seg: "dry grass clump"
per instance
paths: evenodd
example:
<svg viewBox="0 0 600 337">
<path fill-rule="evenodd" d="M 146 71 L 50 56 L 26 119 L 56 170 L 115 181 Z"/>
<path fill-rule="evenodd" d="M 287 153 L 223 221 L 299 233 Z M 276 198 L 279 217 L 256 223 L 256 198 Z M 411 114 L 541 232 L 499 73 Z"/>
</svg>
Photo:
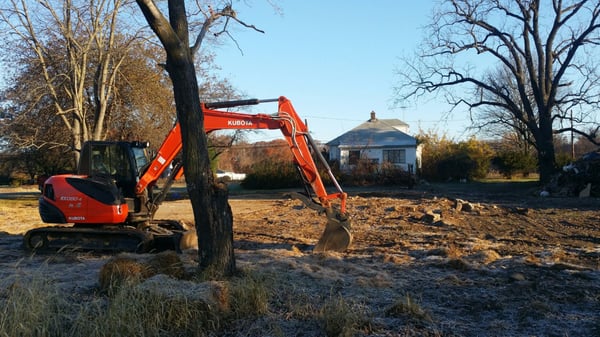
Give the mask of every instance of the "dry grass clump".
<svg viewBox="0 0 600 337">
<path fill-rule="evenodd" d="M 228 294 L 232 317 L 236 318 L 251 317 L 255 317 L 267 313 L 269 309 L 269 303 L 272 291 L 268 285 L 275 283 L 274 279 L 265 273 L 260 274 L 249 272 L 244 272 L 242 277 L 233 278 Z"/>
<path fill-rule="evenodd" d="M 268 285 L 271 281 L 266 274 L 246 272 L 225 282 L 205 281 L 196 284 L 190 281 L 175 280 L 164 282 L 165 287 L 175 288 L 179 285 L 183 289 L 168 291 L 154 291 L 149 287 L 133 286 L 127 283 L 121 285 L 110 298 L 108 307 L 99 307 L 89 312 L 88 317 L 95 317 L 108 326 L 102 326 L 99 331 L 111 331 L 105 336 L 122 335 L 159 336 L 204 336 L 218 331 L 237 319 L 242 319 L 260 316 L 268 313 L 271 290 Z M 152 276 L 143 285 L 151 281 L 161 280 L 156 276 Z M 163 262 L 170 260 L 164 256 L 159 259 Z M 169 270 L 164 267 L 151 272 Z M 129 324 L 129 322 L 136 319 L 140 323 Z M 151 267 L 157 267 L 155 259 L 154 264 L 148 263 Z M 203 296 L 197 292 L 210 292 Z M 80 336 L 89 336 L 87 331 Z M 164 284 L 157 282 L 154 287 Z M 89 326 L 85 319 L 83 325 Z M 208 297 L 214 301 L 204 300 Z M 120 321 L 112 324 L 115 319 Z"/>
<path fill-rule="evenodd" d="M 501 259 L 501 256 L 496 251 L 489 249 L 485 249 L 473 253 L 473 254 L 466 258 L 470 261 L 475 262 L 483 264 L 489 264 Z"/>
<path fill-rule="evenodd" d="M 182 279 L 187 277 L 186 271 L 184 267 L 183 261 L 181 259 L 180 255 L 173 251 L 165 251 L 160 253 L 151 255 L 148 261 L 149 270 L 153 274 L 163 274 L 178 279 Z"/>
<path fill-rule="evenodd" d="M 0 289 L 0 336 L 62 336 L 67 335 L 75 337 L 118 336 L 199 336 L 214 335 L 232 328 L 236 329 L 240 322 L 269 322 L 269 316 L 287 311 L 286 318 L 298 322 L 307 322 L 316 329 L 314 333 L 330 336 L 352 336 L 359 332 L 372 331 L 369 312 L 362 306 L 351 302 L 339 295 L 326 298 L 321 294 L 315 294 L 293 282 L 287 282 L 282 275 L 261 271 L 245 271 L 230 279 L 223 281 L 197 281 L 176 279 L 164 274 L 150 275 L 159 271 L 171 271 L 175 275 L 182 275 L 170 269 L 162 263 L 178 262 L 167 255 L 163 255 L 153 260 L 144 255 L 138 260 L 128 254 L 115 257 L 103 267 L 104 284 L 110 285 L 110 292 L 97 292 L 83 295 L 64 291 L 60 284 L 49 281 L 42 273 L 38 276 L 24 275 L 7 289 Z M 258 323 L 257 327 L 268 328 L 285 335 L 285 328 L 278 325 L 268 326 Z"/>
<path fill-rule="evenodd" d="M 137 284 L 150 275 L 149 268 L 140 262 L 125 256 L 116 256 L 110 260 L 100 269 L 99 278 L 100 289 L 110 293 L 115 289 L 125 285 L 130 285 Z"/>
<path fill-rule="evenodd" d="M 96 292 L 95 296 L 75 297 L 80 295 L 67 293 L 42 275 L 16 280 L 8 288 L 0 290 L 0 336 L 71 336 L 75 337 L 118 336 L 204 336 L 216 333 L 236 320 L 260 316 L 268 313 L 271 290 L 268 285 L 271 281 L 262 274 L 248 273 L 228 281 L 195 283 L 191 281 L 178 280 L 162 275 L 156 275 L 144 280 L 151 273 L 150 268 L 156 266 L 157 261 L 145 265 L 122 256 L 113 260 L 107 270 L 119 272 L 103 282 L 114 285 L 118 277 L 122 277 L 118 287 L 112 287 L 108 297 Z M 206 301 L 208 297 L 214 299 L 219 305 Z M 158 260 L 169 261 L 168 257 L 162 256 Z M 127 269 L 127 277 L 120 271 Z M 199 293 L 206 290 L 206 297 Z M 152 283 L 147 287 L 143 287 L 147 283 Z"/>
<path fill-rule="evenodd" d="M 419 322 L 432 322 L 432 318 L 428 312 L 416 301 L 408 293 L 401 298 L 395 301 L 390 307 L 386 309 L 386 315 L 392 317 L 406 317 L 412 320 Z"/>
<path fill-rule="evenodd" d="M 412 257 L 411 257 L 407 254 L 391 254 L 383 252 L 383 262 L 386 263 L 390 263 L 398 265 L 402 265 L 410 263 L 412 261 Z"/>
<path fill-rule="evenodd" d="M 79 298 L 74 298 L 42 276 L 36 276 L 25 280 L 18 280 L 7 289 L 0 291 L 0 336 L 24 336 L 33 337 L 62 336 L 85 337 L 125 336 L 204 336 L 219 329 L 220 319 L 219 312 L 212 310 L 204 301 L 190 300 L 185 296 L 166 297 L 159 293 L 148 292 L 126 283 L 115 289 L 109 298 L 101 296 L 89 298 L 84 301 Z"/>
<path fill-rule="evenodd" d="M 219 312 L 213 311 L 205 302 L 187 299 L 183 294 L 167 297 L 160 293 L 142 290 L 134 287 L 125 286 L 115 291 L 108 301 L 102 298 L 93 301 L 84 307 L 74 323 L 75 336 L 206 336 L 209 332 L 216 331 L 219 327 Z"/>
<path fill-rule="evenodd" d="M 353 305 L 347 301 L 341 296 L 334 296 L 325 302 L 318 313 L 318 318 L 322 325 L 326 335 L 332 337 L 345 337 L 354 336 L 359 329 L 371 330 L 370 327 L 370 323 L 367 318 L 369 316 L 363 308 Z"/>
<path fill-rule="evenodd" d="M 448 268 L 453 269 L 461 271 L 466 271 L 470 269 L 471 269 L 471 265 L 469 263 L 462 259 L 449 259 L 444 265 Z"/>
<path fill-rule="evenodd" d="M 539 300 L 533 300 L 525 305 L 519 308 L 517 316 L 518 320 L 522 324 L 528 321 L 534 321 L 542 319 L 554 313 L 554 311 L 551 306 L 547 303 L 543 301 Z"/>
<path fill-rule="evenodd" d="M 288 294 L 284 294 L 282 304 L 286 319 L 294 319 L 304 321 L 314 319 L 315 313 L 319 311 L 318 307 L 318 303 L 315 303 L 314 295 L 306 291 L 301 291 L 297 290 Z"/>
<path fill-rule="evenodd" d="M 446 256 L 451 259 L 458 259 L 462 258 L 465 254 L 465 253 L 461 247 L 462 246 L 453 243 L 448 246 L 447 250 L 447 254 Z"/>
<path fill-rule="evenodd" d="M 126 254 L 118 255 L 110 259 L 100 270 L 99 279 L 100 289 L 111 293 L 116 288 L 126 285 L 132 285 L 137 284 L 150 277 L 159 274 L 164 274 L 177 279 L 181 279 L 187 277 L 186 272 L 180 257 L 178 254 L 172 251 L 166 251 L 158 254 L 142 257 Z"/>
<path fill-rule="evenodd" d="M 44 278 L 39 276 L 27 280 L 16 280 L 6 289 L 2 289 L 0 295 L 0 336 L 59 336 L 65 329 L 74 308 L 71 305 L 60 291 Z"/>
</svg>

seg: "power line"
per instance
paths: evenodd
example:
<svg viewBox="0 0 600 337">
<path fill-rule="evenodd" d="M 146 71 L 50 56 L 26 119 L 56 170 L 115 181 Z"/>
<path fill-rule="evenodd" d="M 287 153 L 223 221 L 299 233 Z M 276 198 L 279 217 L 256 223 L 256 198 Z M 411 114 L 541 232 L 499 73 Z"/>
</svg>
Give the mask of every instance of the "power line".
<svg viewBox="0 0 600 337">
<path fill-rule="evenodd" d="M 436 120 L 417 120 L 405 121 L 403 122 L 410 123 L 433 123 L 454 122 L 461 122 L 470 121 L 469 117 L 464 119 L 460 119 L 456 120 L 457 119 L 449 120 L 440 119 Z M 303 117 L 310 118 L 329 120 L 344 121 L 365 122 L 367 120 L 363 119 L 353 119 L 343 118 L 327 117 L 317 116 L 307 115 Z"/>
</svg>

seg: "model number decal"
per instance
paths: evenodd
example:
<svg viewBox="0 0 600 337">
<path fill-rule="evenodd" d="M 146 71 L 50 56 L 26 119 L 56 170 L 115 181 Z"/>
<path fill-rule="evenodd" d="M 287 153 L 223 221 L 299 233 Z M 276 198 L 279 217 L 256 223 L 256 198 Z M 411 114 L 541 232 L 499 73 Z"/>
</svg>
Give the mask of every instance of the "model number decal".
<svg viewBox="0 0 600 337">
<path fill-rule="evenodd" d="M 61 196 L 59 200 L 62 201 L 81 201 L 82 199 L 81 197 L 73 196 Z"/>
</svg>

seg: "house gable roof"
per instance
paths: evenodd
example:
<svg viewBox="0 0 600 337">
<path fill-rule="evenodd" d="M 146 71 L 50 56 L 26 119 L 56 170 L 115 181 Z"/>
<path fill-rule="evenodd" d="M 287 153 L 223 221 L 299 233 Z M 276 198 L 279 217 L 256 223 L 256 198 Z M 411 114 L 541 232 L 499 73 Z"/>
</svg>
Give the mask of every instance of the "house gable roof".
<svg viewBox="0 0 600 337">
<path fill-rule="evenodd" d="M 408 125 L 400 120 L 396 119 L 376 119 L 373 112 L 370 119 L 351 130 L 341 135 L 326 144 L 330 146 L 347 147 L 379 147 L 402 146 L 416 146 L 416 139 L 400 130 L 401 129 L 408 129 Z"/>
</svg>

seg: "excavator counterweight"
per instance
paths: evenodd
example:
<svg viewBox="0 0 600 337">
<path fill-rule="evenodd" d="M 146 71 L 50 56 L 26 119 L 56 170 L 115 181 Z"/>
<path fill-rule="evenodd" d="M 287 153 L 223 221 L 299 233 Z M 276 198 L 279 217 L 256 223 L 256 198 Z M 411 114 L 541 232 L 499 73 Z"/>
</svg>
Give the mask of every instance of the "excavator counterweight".
<svg viewBox="0 0 600 337">
<path fill-rule="evenodd" d="M 77 174 L 51 176 L 44 184 L 40 201 L 40 214 L 44 222 L 64 225 L 39 228 L 26 232 L 24 244 L 28 249 L 55 249 L 67 244 L 92 249 L 142 251 L 168 249 L 177 249 L 178 243 L 186 229 L 175 220 L 154 220 L 154 214 L 164 199 L 173 181 L 182 176 L 184 169 L 178 159 L 182 146 L 180 123 L 176 122 L 154 157 L 150 158 L 146 151 L 147 143 L 98 141 L 86 142 L 81 150 L 80 161 Z M 325 214 L 327 221 L 323 234 L 314 247 L 314 251 L 345 251 L 352 242 L 350 219 L 346 211 L 346 195 L 336 180 L 328 164 L 309 133 L 308 129 L 296 112 L 288 99 L 282 96 L 276 99 L 254 99 L 209 103 L 202 103 L 201 108 L 204 115 L 204 130 L 208 133 L 218 130 L 239 129 L 272 129 L 281 131 L 293 155 L 293 160 L 305 184 L 305 193 L 297 195 L 309 207 Z M 273 114 L 252 114 L 215 110 L 277 101 L 279 110 Z M 334 185 L 336 192 L 328 193 L 321 178 L 316 162 L 320 163 Z M 165 184 L 158 192 L 155 188 L 159 178 L 169 171 Z"/>
</svg>

